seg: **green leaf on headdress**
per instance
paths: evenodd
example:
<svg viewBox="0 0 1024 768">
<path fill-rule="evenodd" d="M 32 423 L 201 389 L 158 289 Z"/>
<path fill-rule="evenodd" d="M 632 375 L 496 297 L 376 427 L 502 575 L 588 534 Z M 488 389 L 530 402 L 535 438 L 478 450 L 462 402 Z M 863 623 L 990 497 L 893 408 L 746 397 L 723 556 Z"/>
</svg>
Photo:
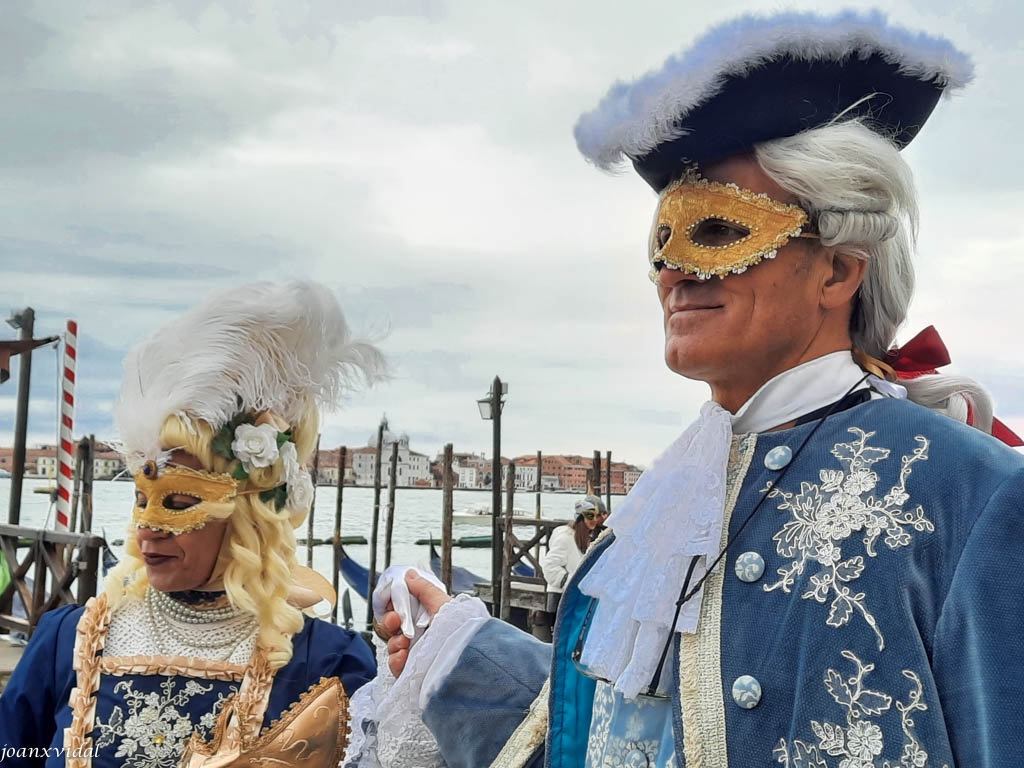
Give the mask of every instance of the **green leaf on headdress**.
<svg viewBox="0 0 1024 768">
<path fill-rule="evenodd" d="M 253 419 L 251 415 L 243 412 L 236 415 L 218 430 L 211 441 L 211 450 L 216 454 L 228 459 L 234 459 L 236 458 L 230 446 L 234 440 L 235 431 L 238 426 L 244 423 L 252 423 Z M 236 479 L 245 479 L 247 476 Z"/>
<path fill-rule="evenodd" d="M 283 444 L 292 440 L 292 436 L 291 432 L 278 432 L 276 437 L 277 443 L 279 449 Z"/>
<path fill-rule="evenodd" d="M 234 468 L 232 472 L 232 477 L 238 480 L 245 480 L 249 478 L 249 472 L 246 471 L 243 465 L 239 462 Z"/>
<path fill-rule="evenodd" d="M 231 448 L 231 444 L 233 440 L 233 430 L 229 430 L 229 426 L 225 425 L 214 436 L 211 441 L 211 448 L 214 453 L 225 458 L 232 459 L 234 458 Z"/>
<path fill-rule="evenodd" d="M 268 505 L 272 503 L 276 509 L 280 510 L 286 506 L 288 496 L 286 483 L 282 485 L 260 492 L 259 499 Z"/>
</svg>

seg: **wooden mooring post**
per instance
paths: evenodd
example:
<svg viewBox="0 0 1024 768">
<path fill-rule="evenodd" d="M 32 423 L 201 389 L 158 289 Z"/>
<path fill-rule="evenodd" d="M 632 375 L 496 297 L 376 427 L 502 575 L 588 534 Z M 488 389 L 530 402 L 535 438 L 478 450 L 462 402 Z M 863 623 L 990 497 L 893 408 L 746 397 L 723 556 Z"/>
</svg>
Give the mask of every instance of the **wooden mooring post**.
<svg viewBox="0 0 1024 768">
<path fill-rule="evenodd" d="M 313 484 L 313 491 L 311 504 L 307 518 L 306 555 L 306 567 L 313 569 L 313 556 L 314 522 L 316 493 L 319 469 L 319 458 L 320 436 L 318 433 L 316 444 L 313 455 L 313 461 L 311 469 Z"/>
<path fill-rule="evenodd" d="M 342 512 L 345 464 L 347 456 L 347 446 L 341 446 L 338 450 L 338 475 L 336 485 L 336 499 L 334 523 L 332 585 L 337 596 L 340 585 L 341 539 Z M 337 624 L 339 598 L 332 609 L 332 622 Z"/>
<path fill-rule="evenodd" d="M 374 482 L 374 498 L 369 559 L 368 590 L 367 594 L 371 597 L 376 585 L 376 578 L 377 550 L 380 510 L 381 476 L 381 462 L 383 446 L 383 436 L 386 424 L 386 418 L 380 422 L 378 429 L 375 459 Z M 373 620 L 372 600 L 367 600 L 366 615 L 366 626 L 371 627 Z"/>
<path fill-rule="evenodd" d="M 391 451 L 389 471 L 388 504 L 385 526 L 385 546 L 384 567 L 388 568 L 391 564 L 392 541 L 395 509 L 395 500 L 397 481 L 398 441 L 391 443 Z"/>
<path fill-rule="evenodd" d="M 537 469 L 535 489 L 535 519 L 540 520 L 542 516 L 542 503 L 541 499 L 542 489 L 542 452 L 538 450 L 536 459 L 537 463 Z M 541 551 L 540 544 L 538 541 L 534 554 L 536 559 L 539 561 L 541 556 Z"/>
<path fill-rule="evenodd" d="M 95 442 L 95 436 L 90 434 L 88 438 L 88 446 L 86 459 L 83 463 L 82 480 L 82 491 L 80 499 L 81 509 L 81 529 L 83 533 L 91 532 L 93 521 L 93 495 Z"/>
<path fill-rule="evenodd" d="M 500 594 L 499 618 L 504 621 L 509 621 L 511 604 L 511 577 L 514 535 L 513 524 L 513 499 L 515 487 L 515 463 L 510 461 L 508 467 L 508 474 L 506 482 L 506 506 L 504 516 L 504 527 Z"/>
<path fill-rule="evenodd" d="M 444 456 L 442 466 L 443 478 L 442 482 L 443 492 L 442 524 L 441 531 L 441 580 L 450 595 L 452 587 L 452 551 L 453 501 L 453 492 L 454 480 L 452 476 L 453 444 L 448 442 L 444 448 Z"/>
<path fill-rule="evenodd" d="M 612 485 L 612 455 L 611 451 L 606 451 L 606 479 L 605 490 L 606 510 L 610 515 L 612 507 L 611 505 Z"/>
</svg>

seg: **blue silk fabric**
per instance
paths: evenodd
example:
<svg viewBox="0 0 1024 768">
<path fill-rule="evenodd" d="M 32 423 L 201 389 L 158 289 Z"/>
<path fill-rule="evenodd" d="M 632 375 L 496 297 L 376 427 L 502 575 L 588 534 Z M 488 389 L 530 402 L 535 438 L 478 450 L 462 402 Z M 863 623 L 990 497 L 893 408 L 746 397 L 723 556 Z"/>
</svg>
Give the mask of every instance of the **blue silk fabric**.
<svg viewBox="0 0 1024 768">
<path fill-rule="evenodd" d="M 162 721 L 179 739 L 184 738 L 182 714 L 191 715 L 191 729 L 208 738 L 218 701 L 238 691 L 239 682 L 163 675 L 102 675 L 97 695 L 96 726 L 91 735 L 96 749 L 93 766 L 177 766 L 177 753 L 139 737 L 155 731 L 154 721 Z M 44 614 L 0 699 L 0 748 L 48 750 L 48 757 L 5 757 L 2 766 L 63 766 L 63 731 L 72 721 L 68 698 L 77 681 L 72 665 L 77 624 L 84 608 L 70 605 Z M 353 632 L 307 617 L 302 630 L 293 639 L 293 658 L 276 673 L 264 721 L 265 728 L 322 677 L 339 676 L 349 697 L 375 675 L 376 665 L 371 649 Z"/>
<path fill-rule="evenodd" d="M 680 643 L 674 642 L 667 671 L 674 681 L 674 764 L 685 767 L 687 754 L 702 751 L 703 766 L 814 768 L 1006 768 L 1018 766 L 1024 749 L 1024 710 L 1017 697 L 1024 687 L 1024 457 L 986 435 L 904 400 L 874 400 L 830 416 L 785 471 L 766 467 L 765 454 L 782 444 L 796 449 L 817 423 L 738 439 L 730 463 L 730 482 L 741 484 L 728 522 L 732 543 L 720 568 L 718 595 L 707 587 L 696 640 L 698 685 L 681 686 Z M 490 703 L 514 701 L 525 716 L 528 705 L 519 659 L 529 656 L 531 669 L 551 653 L 548 738 L 528 763 L 556 768 L 583 768 L 586 758 L 596 682 L 580 674 L 570 659 L 590 603 L 577 584 L 612 542 L 608 538 L 591 551 L 567 587 L 556 622 L 554 644 L 550 647 L 495 621 L 470 644 L 460 664 L 429 703 L 425 719 L 437 735 L 449 766 L 473 766 L 496 754 L 515 726 L 488 719 Z M 485 658 L 517 678 L 514 685 L 491 671 L 487 687 L 456 707 L 449 706 Z M 759 553 L 766 566 L 756 581 L 743 581 L 734 568 L 738 556 Z M 749 709 L 734 701 L 733 683 L 749 675 L 759 684 L 759 697 L 739 696 Z M 459 739 L 445 738 L 447 718 L 460 718 Z M 772 483 L 778 484 L 741 532 L 741 525 Z M 531 672 L 532 690 L 539 693 L 545 675 Z"/>
</svg>

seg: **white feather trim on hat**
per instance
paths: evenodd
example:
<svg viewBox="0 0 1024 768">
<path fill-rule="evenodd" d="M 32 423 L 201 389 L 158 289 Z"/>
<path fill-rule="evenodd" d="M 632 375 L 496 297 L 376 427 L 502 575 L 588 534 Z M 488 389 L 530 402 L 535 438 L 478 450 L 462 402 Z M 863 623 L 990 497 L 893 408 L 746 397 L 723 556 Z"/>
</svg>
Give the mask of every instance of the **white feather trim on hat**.
<svg viewBox="0 0 1024 768">
<path fill-rule="evenodd" d="M 384 376 L 384 358 L 373 345 L 353 339 L 335 295 L 324 286 L 307 281 L 289 284 L 253 283 L 214 295 L 133 348 L 124 361 L 125 377 L 114 415 L 120 433 L 121 447 L 131 467 L 161 454 L 160 431 L 167 416 L 174 414 L 205 421 L 217 430 L 240 412 L 272 411 L 294 425 L 311 401 L 321 408 L 334 409 L 345 390 L 361 383 L 370 384 Z"/>
<path fill-rule="evenodd" d="M 889 25 L 884 13 L 848 11 L 831 16 L 793 12 L 768 17 L 748 15 L 714 27 L 678 56 L 670 57 L 660 70 L 652 71 L 629 84 L 616 82 L 595 110 L 582 115 L 573 130 L 580 153 L 601 168 L 609 171 L 620 162 L 645 155 L 658 146 L 684 134 L 677 124 L 688 112 L 717 94 L 728 77 L 739 76 L 771 60 L 787 56 L 800 60 L 837 60 L 881 54 L 907 75 L 952 89 L 964 87 L 974 76 L 971 60 L 944 38 L 917 33 Z"/>
</svg>

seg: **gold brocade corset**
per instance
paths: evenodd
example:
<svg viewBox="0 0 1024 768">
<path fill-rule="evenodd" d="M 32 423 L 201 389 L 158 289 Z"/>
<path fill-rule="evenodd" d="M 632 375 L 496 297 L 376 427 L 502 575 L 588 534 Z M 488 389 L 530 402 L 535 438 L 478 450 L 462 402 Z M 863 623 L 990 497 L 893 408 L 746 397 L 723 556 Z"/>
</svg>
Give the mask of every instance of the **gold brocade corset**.
<svg viewBox="0 0 1024 768">
<path fill-rule="evenodd" d="M 253 768 L 271 765 L 301 766 L 305 768 L 335 768 L 342 758 L 347 744 L 348 722 L 348 699 L 339 678 L 322 678 L 261 735 L 251 736 L 252 729 L 246 727 L 236 709 L 237 702 L 234 698 L 225 704 L 209 744 L 195 734 L 191 739 L 180 762 L 181 768 Z"/>
</svg>

